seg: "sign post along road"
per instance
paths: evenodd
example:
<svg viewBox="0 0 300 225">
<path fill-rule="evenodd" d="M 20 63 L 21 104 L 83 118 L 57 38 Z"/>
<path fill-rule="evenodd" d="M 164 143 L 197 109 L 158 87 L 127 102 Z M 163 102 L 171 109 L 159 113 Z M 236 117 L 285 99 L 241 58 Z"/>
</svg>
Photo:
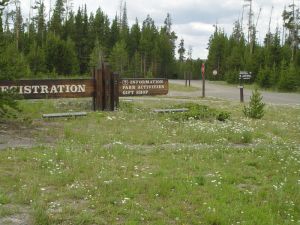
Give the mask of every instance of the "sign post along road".
<svg viewBox="0 0 300 225">
<path fill-rule="evenodd" d="M 250 80 L 252 77 L 252 73 L 250 72 L 244 71 L 240 71 L 239 75 L 239 79 L 242 80 Z"/>
<path fill-rule="evenodd" d="M 244 102 L 244 95 L 243 88 L 244 90 L 243 81 L 246 80 L 250 80 L 252 77 L 252 73 L 250 72 L 244 71 L 240 71 L 239 75 L 240 85 L 239 87 L 240 91 L 240 102 Z"/>
</svg>

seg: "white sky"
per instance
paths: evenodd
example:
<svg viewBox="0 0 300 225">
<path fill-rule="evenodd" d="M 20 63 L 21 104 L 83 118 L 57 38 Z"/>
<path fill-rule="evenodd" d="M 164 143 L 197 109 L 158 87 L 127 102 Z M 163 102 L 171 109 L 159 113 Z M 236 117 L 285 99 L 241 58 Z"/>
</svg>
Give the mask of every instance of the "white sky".
<svg viewBox="0 0 300 225">
<path fill-rule="evenodd" d="M 206 58 L 208 53 L 207 49 L 208 40 L 214 29 L 213 25 L 217 22 L 224 29 L 226 33 L 230 34 L 232 30 L 234 21 L 242 17 L 242 11 L 245 0 L 126 0 L 129 23 L 132 24 L 137 17 L 140 23 L 145 19 L 148 13 L 153 18 L 157 26 L 162 24 L 168 12 L 170 13 L 173 21 L 173 29 L 176 33 L 178 37 L 178 43 L 183 37 L 186 49 L 192 46 L 193 52 L 193 58 Z M 271 27 L 271 31 L 274 31 L 277 26 L 281 29 L 282 25 L 281 15 L 285 5 L 291 4 L 293 0 L 253 0 L 254 21 L 256 23 L 260 6 L 262 9 L 257 28 L 258 32 L 257 36 L 259 40 L 263 40 L 265 34 L 268 29 L 272 6 L 274 6 Z M 113 19 L 120 7 L 121 0 L 73 0 L 74 8 L 75 13 L 79 6 L 86 4 L 89 12 L 94 11 L 99 7 L 108 15 L 110 19 Z M 23 13 L 28 16 L 30 1 L 34 2 L 34 0 L 21 0 L 22 4 Z M 247 15 L 250 7 L 246 7 L 244 15 L 244 27 L 247 28 Z M 295 4 L 299 5 L 300 0 L 294 0 Z M 45 0 L 48 8 L 50 0 Z M 52 0 L 52 6 L 56 1 Z"/>
</svg>

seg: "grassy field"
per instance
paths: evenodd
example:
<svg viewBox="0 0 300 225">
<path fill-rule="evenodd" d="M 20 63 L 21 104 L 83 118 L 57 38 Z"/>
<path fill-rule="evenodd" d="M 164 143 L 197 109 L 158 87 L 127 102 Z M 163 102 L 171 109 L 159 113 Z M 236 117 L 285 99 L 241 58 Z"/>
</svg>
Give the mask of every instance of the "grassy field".
<svg viewBox="0 0 300 225">
<path fill-rule="evenodd" d="M 242 114 L 242 105 L 233 102 L 207 99 L 203 100 L 195 99 L 199 104 L 230 112 L 232 117 L 226 122 L 221 122 L 211 117 L 198 120 L 193 119 L 181 120 L 172 114 L 156 114 L 151 111 L 155 108 L 170 108 L 183 103 L 178 100 L 136 100 L 132 102 L 122 100 L 119 112 L 90 112 L 87 117 L 74 119 L 59 119 L 41 120 L 41 113 L 89 110 L 90 104 L 89 100 L 21 101 L 23 110 L 22 117 L 16 121 L 2 122 L 2 126 L 12 126 L 30 129 L 30 134 L 37 144 L 29 148 L 11 148 L 0 151 L 0 224 L 23 224 L 17 221 L 25 221 L 29 224 L 43 225 L 50 224 L 205 224 L 213 225 L 246 224 L 250 225 L 289 224 L 300 224 L 300 107 L 267 106 L 265 117 L 261 120 L 246 119 Z"/>
</svg>

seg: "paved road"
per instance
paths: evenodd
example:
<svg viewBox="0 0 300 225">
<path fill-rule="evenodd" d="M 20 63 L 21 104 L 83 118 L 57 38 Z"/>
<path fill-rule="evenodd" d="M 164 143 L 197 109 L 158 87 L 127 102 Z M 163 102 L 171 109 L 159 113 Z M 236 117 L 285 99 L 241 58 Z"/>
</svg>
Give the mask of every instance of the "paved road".
<svg viewBox="0 0 300 225">
<path fill-rule="evenodd" d="M 206 97 L 214 97 L 223 99 L 227 99 L 239 101 L 239 90 L 238 85 L 234 87 L 225 85 L 218 84 L 214 84 L 206 80 Z M 300 94 L 292 93 L 281 93 L 261 91 L 263 96 L 263 100 L 265 103 L 278 104 L 296 105 L 300 105 Z M 191 86 L 195 87 L 199 87 L 199 91 L 193 92 L 178 92 L 170 91 L 169 96 L 202 96 L 202 81 L 197 80 L 191 82 Z M 244 90 L 245 101 L 249 101 L 252 91 L 245 89 Z M 170 83 L 179 84 L 184 85 L 184 80 L 169 80 Z"/>
</svg>

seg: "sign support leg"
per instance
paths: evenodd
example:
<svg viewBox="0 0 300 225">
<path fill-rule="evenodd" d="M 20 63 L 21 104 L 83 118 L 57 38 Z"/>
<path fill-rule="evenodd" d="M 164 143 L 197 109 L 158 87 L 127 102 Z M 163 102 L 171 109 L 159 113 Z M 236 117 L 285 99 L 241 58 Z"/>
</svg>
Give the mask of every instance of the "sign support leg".
<svg viewBox="0 0 300 225">
<path fill-rule="evenodd" d="M 244 101 L 244 91 L 243 93 L 244 87 L 242 86 L 240 86 L 240 102 L 243 103 Z"/>
</svg>

